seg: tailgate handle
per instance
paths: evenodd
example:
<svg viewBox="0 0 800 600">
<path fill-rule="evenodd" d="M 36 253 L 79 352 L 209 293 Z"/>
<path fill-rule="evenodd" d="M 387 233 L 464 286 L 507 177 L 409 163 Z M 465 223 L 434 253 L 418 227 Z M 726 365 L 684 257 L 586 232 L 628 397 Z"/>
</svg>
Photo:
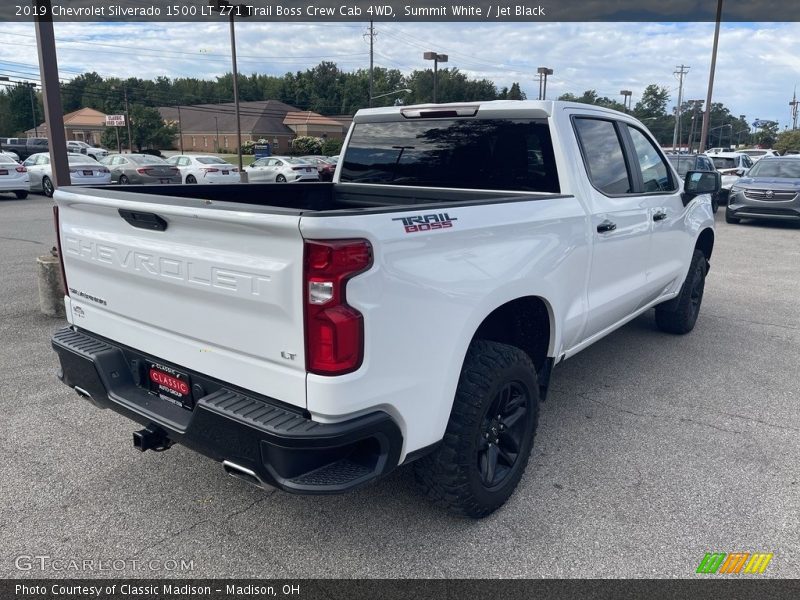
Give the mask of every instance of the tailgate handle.
<svg viewBox="0 0 800 600">
<path fill-rule="evenodd" d="M 167 221 L 158 215 L 153 213 L 135 211 L 120 209 L 118 211 L 121 217 L 134 227 L 151 230 L 160 231 L 165 231 L 167 227 Z"/>
</svg>

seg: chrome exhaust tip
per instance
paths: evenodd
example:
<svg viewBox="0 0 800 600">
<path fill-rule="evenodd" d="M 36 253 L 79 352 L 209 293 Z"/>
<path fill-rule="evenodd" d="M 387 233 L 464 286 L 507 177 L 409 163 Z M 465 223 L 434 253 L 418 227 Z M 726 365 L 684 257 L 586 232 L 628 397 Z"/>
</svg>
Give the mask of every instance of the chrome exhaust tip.
<svg viewBox="0 0 800 600">
<path fill-rule="evenodd" d="M 242 480 L 255 486 L 268 491 L 276 489 L 273 486 L 265 482 L 253 471 L 242 466 L 227 460 L 222 461 L 223 468 L 228 475 Z"/>
</svg>

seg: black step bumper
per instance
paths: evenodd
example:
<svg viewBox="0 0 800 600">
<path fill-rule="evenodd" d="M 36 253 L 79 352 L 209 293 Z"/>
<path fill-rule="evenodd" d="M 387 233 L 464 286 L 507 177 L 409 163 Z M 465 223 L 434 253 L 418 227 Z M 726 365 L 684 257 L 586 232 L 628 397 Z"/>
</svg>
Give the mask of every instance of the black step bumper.
<svg viewBox="0 0 800 600">
<path fill-rule="evenodd" d="M 100 408 L 109 408 L 143 425 L 163 431 L 170 442 L 179 443 L 223 463 L 227 471 L 244 479 L 277 487 L 295 493 L 318 494 L 340 493 L 360 486 L 392 470 L 398 463 L 403 440 L 399 427 L 387 413 L 378 411 L 343 422 L 329 424 L 312 421 L 306 412 L 273 399 L 254 394 L 176 365 L 168 365 L 189 374 L 192 383 L 194 407 L 191 411 L 163 400 L 146 389 L 145 365 L 151 362 L 166 363 L 162 360 L 82 331 L 67 327 L 56 332 L 51 343 L 61 362 L 59 379 Z"/>
</svg>

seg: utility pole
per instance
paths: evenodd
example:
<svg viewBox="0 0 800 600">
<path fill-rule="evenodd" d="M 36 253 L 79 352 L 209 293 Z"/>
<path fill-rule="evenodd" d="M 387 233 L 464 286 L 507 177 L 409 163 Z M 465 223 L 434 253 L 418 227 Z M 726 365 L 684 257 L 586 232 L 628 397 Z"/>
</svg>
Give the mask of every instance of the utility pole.
<svg viewBox="0 0 800 600">
<path fill-rule="evenodd" d="M 31 105 L 34 134 L 38 139 L 38 128 L 36 112 L 35 105 L 35 99 L 34 92 L 35 84 L 30 82 L 26 84 L 29 90 L 30 94 Z"/>
<path fill-rule="evenodd" d="M 546 100 L 546 94 L 547 76 L 553 74 L 553 69 L 545 67 L 540 67 L 536 70 L 539 75 L 539 100 Z"/>
<path fill-rule="evenodd" d="M 129 108 L 128 100 L 127 87 L 125 83 L 123 83 L 124 101 L 125 107 L 126 121 L 128 137 L 128 147 L 129 153 L 132 153 L 132 141 L 131 128 Z"/>
<path fill-rule="evenodd" d="M 177 107 L 178 116 L 179 136 L 179 143 L 180 153 L 184 155 L 184 145 L 182 129 L 182 122 L 181 107 L 179 104 Z"/>
<path fill-rule="evenodd" d="M 798 112 L 798 103 L 796 95 L 796 85 L 795 88 L 792 101 L 789 104 L 791 108 L 792 124 L 792 129 L 795 130 L 797 129 Z"/>
<path fill-rule="evenodd" d="M 683 78 L 688 72 L 689 67 L 682 64 L 676 67 L 677 70 L 672 74 L 678 76 L 679 82 L 679 91 L 678 100 L 675 117 L 675 125 L 673 137 L 673 151 L 676 150 L 676 146 L 680 144 L 681 130 L 681 118 L 682 100 Z"/>
<path fill-rule="evenodd" d="M 36 12 L 35 27 L 43 101 L 45 122 L 48 130 L 49 146 L 52 168 L 52 180 L 56 188 L 69 185 L 71 181 L 70 177 L 66 145 L 66 136 L 63 118 L 63 107 L 61 98 L 56 48 L 52 18 L 52 9 L 50 0 L 35 0 L 34 4 Z"/>
<path fill-rule="evenodd" d="M 369 31 L 364 35 L 369 37 L 370 51 L 369 81 L 369 107 L 372 107 L 373 96 L 374 92 L 374 77 L 373 73 L 374 67 L 374 39 L 377 34 L 374 30 L 373 20 L 370 19 Z"/>
<path fill-rule="evenodd" d="M 719 37 L 723 0 L 718 0 L 715 30 L 709 79 L 705 109 L 703 116 L 702 130 L 700 144 L 698 151 L 701 153 L 705 151 L 710 121 L 710 115 L 712 100 L 712 96 Z"/>
</svg>

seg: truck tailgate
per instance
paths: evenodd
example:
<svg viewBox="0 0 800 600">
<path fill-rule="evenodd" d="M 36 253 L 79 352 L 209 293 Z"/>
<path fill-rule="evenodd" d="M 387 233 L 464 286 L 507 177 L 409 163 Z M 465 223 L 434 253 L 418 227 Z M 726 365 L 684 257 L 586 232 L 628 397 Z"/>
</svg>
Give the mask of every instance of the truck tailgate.
<svg viewBox="0 0 800 600">
<path fill-rule="evenodd" d="M 249 211 L 246 205 L 211 203 L 201 209 L 154 196 L 145 202 L 82 193 L 73 188 L 58 191 L 59 229 L 69 296 L 67 300 L 67 319 L 76 326 L 168 362 L 297 406 L 305 407 L 305 367 L 302 299 L 303 243 L 296 215 Z"/>
</svg>

